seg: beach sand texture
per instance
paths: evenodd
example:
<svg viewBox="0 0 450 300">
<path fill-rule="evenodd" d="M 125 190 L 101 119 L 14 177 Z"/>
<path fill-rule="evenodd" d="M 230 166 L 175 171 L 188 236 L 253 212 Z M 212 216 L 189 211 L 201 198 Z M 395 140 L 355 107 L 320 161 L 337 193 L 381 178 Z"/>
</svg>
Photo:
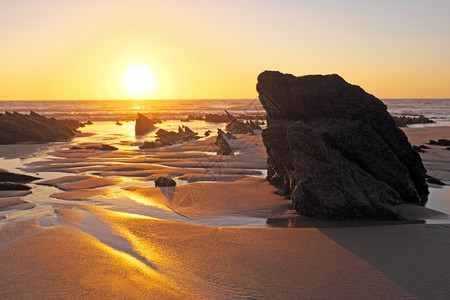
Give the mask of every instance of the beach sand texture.
<svg viewBox="0 0 450 300">
<path fill-rule="evenodd" d="M 70 150 L 71 143 L 54 148 L 46 160 L 35 160 L 24 167 L 31 174 L 53 174 L 52 178 L 44 178 L 36 188 L 48 193 L 52 201 L 39 202 L 38 197 L 0 194 L 0 208 L 18 205 L 22 214 L 43 207 L 48 208 L 48 213 L 6 222 L 20 210 L 15 210 L 2 221 L 0 231 L 0 299 L 125 299 L 182 298 L 249 299 L 260 298 L 317 299 L 448 299 L 450 295 L 450 225 L 447 218 L 437 224 L 407 224 L 399 225 L 342 223 L 338 226 L 324 222 L 312 221 L 305 217 L 300 228 L 275 228 L 264 225 L 267 218 L 291 218 L 290 201 L 274 194 L 275 189 L 264 180 L 266 154 L 260 136 L 238 135 L 231 145 L 238 155 L 226 157 L 214 155 L 213 138 L 155 150 L 135 150 L 101 151 L 89 149 Z M 449 153 L 445 148 L 432 146 L 422 157 L 430 174 L 450 184 Z M 405 130 L 412 144 L 424 144 L 430 139 L 449 138 L 447 128 L 409 128 Z M 155 188 L 152 181 L 162 175 L 176 177 L 179 184 L 174 188 Z M 426 217 L 429 210 L 419 208 L 414 215 Z"/>
</svg>

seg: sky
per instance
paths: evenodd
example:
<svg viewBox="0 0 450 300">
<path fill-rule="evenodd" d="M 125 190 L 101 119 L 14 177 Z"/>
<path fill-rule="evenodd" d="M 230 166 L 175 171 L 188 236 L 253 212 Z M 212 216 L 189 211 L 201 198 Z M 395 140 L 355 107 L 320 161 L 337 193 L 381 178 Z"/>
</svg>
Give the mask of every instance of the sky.
<svg viewBox="0 0 450 300">
<path fill-rule="evenodd" d="M 120 79 L 128 65 L 138 63 L 149 66 L 157 76 L 157 85 L 148 99 L 252 99 L 258 97 L 255 87 L 258 74 L 265 70 L 275 70 L 300 76 L 310 74 L 338 74 L 350 83 L 358 85 L 378 98 L 450 98 L 450 0 L 382 0 L 372 1 L 350 0 L 230 0 L 226 1 L 202 0 L 155 1 L 151 0 L 0 0 L 0 100 L 117 99 L 127 99 L 131 96 L 121 85 Z"/>
</svg>

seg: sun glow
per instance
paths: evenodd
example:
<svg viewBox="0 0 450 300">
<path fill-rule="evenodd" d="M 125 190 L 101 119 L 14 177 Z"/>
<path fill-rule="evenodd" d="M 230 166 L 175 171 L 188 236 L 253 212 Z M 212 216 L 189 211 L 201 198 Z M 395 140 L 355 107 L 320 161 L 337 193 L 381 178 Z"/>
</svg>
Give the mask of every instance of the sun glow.
<svg viewBox="0 0 450 300">
<path fill-rule="evenodd" d="M 152 68 L 146 64 L 142 63 L 134 63 L 129 65 L 123 70 L 120 81 L 122 90 L 130 97 L 134 99 L 140 99 L 149 98 L 156 89 L 158 84 L 158 80 L 156 74 Z"/>
</svg>

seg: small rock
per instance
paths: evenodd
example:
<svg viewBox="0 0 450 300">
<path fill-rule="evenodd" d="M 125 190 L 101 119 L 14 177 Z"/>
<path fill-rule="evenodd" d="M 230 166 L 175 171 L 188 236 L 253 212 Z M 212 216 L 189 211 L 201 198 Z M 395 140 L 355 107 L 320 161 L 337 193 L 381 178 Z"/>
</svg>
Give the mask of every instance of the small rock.
<svg viewBox="0 0 450 300">
<path fill-rule="evenodd" d="M 162 176 L 155 180 L 155 187 L 174 187 L 176 186 L 176 182 L 172 179 L 169 177 L 164 177 Z"/>
<path fill-rule="evenodd" d="M 163 147 L 165 146 L 160 142 L 151 142 L 145 141 L 143 145 L 139 146 L 140 149 L 149 149 Z"/>
<path fill-rule="evenodd" d="M 414 145 L 412 147 L 416 152 L 420 153 L 424 153 L 427 151 L 424 151 L 421 147 Z"/>
<path fill-rule="evenodd" d="M 429 183 L 439 185 L 446 185 L 445 183 L 438 179 L 429 175 L 426 175 L 426 179 L 427 183 Z"/>
</svg>

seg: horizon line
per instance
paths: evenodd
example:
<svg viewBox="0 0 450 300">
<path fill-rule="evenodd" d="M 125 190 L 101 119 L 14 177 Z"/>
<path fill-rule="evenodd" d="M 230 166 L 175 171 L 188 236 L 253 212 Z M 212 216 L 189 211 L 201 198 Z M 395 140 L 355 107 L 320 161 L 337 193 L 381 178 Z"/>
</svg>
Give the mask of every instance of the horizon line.
<svg viewBox="0 0 450 300">
<path fill-rule="evenodd" d="M 238 100 L 258 100 L 258 97 L 254 98 L 172 98 L 150 99 L 13 99 L 0 99 L 0 101 L 10 102 L 21 101 L 215 101 Z M 445 97 L 431 98 L 420 97 L 416 98 L 400 97 L 388 97 L 378 98 L 376 99 L 385 100 L 450 100 L 450 97 L 446 98 Z"/>
</svg>

